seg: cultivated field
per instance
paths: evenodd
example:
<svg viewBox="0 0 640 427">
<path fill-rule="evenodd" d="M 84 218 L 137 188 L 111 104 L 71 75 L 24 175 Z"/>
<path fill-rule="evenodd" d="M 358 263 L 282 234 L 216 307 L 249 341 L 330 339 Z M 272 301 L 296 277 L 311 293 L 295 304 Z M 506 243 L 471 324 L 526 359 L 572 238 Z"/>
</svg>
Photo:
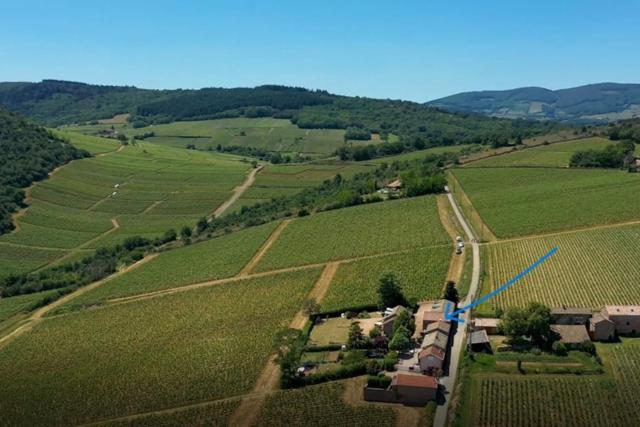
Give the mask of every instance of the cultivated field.
<svg viewBox="0 0 640 427">
<path fill-rule="evenodd" d="M 536 238 L 519 239 L 486 245 L 482 252 L 486 254 L 487 276 L 483 283 L 482 295 L 502 284 L 529 265 L 553 247 L 558 247 L 558 251 L 548 260 L 522 279 L 507 291 L 500 294 L 487 303 L 494 307 L 506 308 L 512 306 L 524 306 L 530 301 L 538 301 L 554 306 L 565 304 L 569 306 L 580 306 L 598 308 L 606 304 L 640 304 L 640 263 L 635 261 L 640 257 L 640 224 L 599 228 L 586 231 L 571 232 Z"/>
<path fill-rule="evenodd" d="M 354 207 L 321 213 L 295 220 L 285 229 L 280 237 L 258 265 L 257 271 L 265 271 L 280 268 L 325 262 L 410 249 L 449 244 L 450 240 L 439 220 L 435 197 L 428 196 Z"/>
<path fill-rule="evenodd" d="M 319 276 L 320 270 L 314 269 L 253 279 L 93 310 L 43 320 L 28 333 L 14 339 L 0 351 L 0 407 L 5 425 L 71 425 L 231 397 L 250 391 L 273 350 L 273 339 L 276 332 L 289 323 Z"/>
<path fill-rule="evenodd" d="M 251 228 L 163 253 L 139 268 L 106 283 L 98 288 L 75 299 L 65 306 L 58 308 L 58 313 L 102 303 L 107 300 L 145 293 L 234 276 L 247 264 L 278 224 L 276 221 L 261 226 Z"/>
<path fill-rule="evenodd" d="M 156 136 L 149 138 L 149 142 L 172 147 L 183 148 L 190 144 L 202 150 L 215 149 L 218 144 L 225 146 L 245 146 L 266 149 L 272 151 L 304 153 L 310 155 L 328 155 L 344 144 L 344 130 L 322 129 L 301 129 L 294 125 L 287 119 L 261 118 L 232 118 L 224 119 L 197 121 L 183 121 L 134 129 L 130 124 L 117 125 L 113 127 L 129 136 L 138 135 L 153 132 Z M 91 134 L 111 127 L 110 125 L 75 126 L 72 130 Z M 368 144 L 368 140 L 349 143 L 362 144 Z"/>
<path fill-rule="evenodd" d="M 441 297 L 452 249 L 448 246 L 414 250 L 405 253 L 383 256 L 350 263 L 341 264 L 321 306 L 323 311 L 341 310 L 369 305 L 376 305 L 378 301 L 377 289 L 380 276 L 386 272 L 392 272 L 396 274 L 402 286 L 405 296 L 410 299 L 424 299 Z"/>
<path fill-rule="evenodd" d="M 285 427 L 302 425 L 315 427 L 326 426 L 389 426 L 395 425 L 395 414 L 392 408 L 387 407 L 365 406 L 357 407 L 349 405 L 343 401 L 344 386 L 340 383 L 331 383 L 313 386 L 309 386 L 301 389 L 278 392 L 270 396 L 267 400 L 265 407 L 260 415 L 258 425 L 262 427 L 281 426 Z"/>
<path fill-rule="evenodd" d="M 577 151 L 591 149 L 601 149 L 613 143 L 610 140 L 599 137 L 588 138 L 546 145 L 542 145 L 517 151 L 507 154 L 488 158 L 470 163 L 465 167 L 518 167 L 522 166 L 533 167 L 569 167 L 569 163 L 572 155 Z"/>
<path fill-rule="evenodd" d="M 80 251 L 117 243 L 132 235 L 155 237 L 172 228 L 176 229 L 184 225 L 193 226 L 198 218 L 208 214 L 229 197 L 233 188 L 242 182 L 250 166 L 231 156 L 181 150 L 142 143 L 116 151 L 112 140 L 68 133 L 74 143 L 95 153 L 108 150 L 107 154 L 73 162 L 59 170 L 48 179 L 38 183 L 28 193 L 29 208 L 18 218 L 19 230 L 0 237 L 0 266 L 6 266 L 0 273 L 0 277 L 30 271 L 66 255 L 76 257 Z M 27 253 L 18 255 L 11 253 L 20 251 Z"/>
<path fill-rule="evenodd" d="M 56 294 L 59 290 L 52 290 L 41 292 L 15 296 L 13 297 L 0 299 L 0 326 L 2 322 L 19 313 L 30 311 L 33 306 L 41 302 L 50 296 Z"/>
<path fill-rule="evenodd" d="M 640 189 L 640 175 L 614 170 L 556 169 L 540 168 L 459 168 L 452 171 L 476 209 L 496 236 L 501 238 L 542 233 L 636 220 L 640 220 L 640 199 L 636 195 Z"/>
<path fill-rule="evenodd" d="M 611 371 L 604 375 L 586 375 L 581 377 L 573 375 L 504 375 L 480 376 L 473 381 L 472 390 L 473 398 L 464 403 L 470 406 L 466 409 L 471 415 L 470 426 L 511 426 L 515 427 L 552 426 L 635 426 L 640 418 L 640 408 L 637 404 L 637 397 L 640 392 L 640 345 L 636 343 L 612 344 L 598 346 L 599 353 L 609 362 Z"/>
</svg>

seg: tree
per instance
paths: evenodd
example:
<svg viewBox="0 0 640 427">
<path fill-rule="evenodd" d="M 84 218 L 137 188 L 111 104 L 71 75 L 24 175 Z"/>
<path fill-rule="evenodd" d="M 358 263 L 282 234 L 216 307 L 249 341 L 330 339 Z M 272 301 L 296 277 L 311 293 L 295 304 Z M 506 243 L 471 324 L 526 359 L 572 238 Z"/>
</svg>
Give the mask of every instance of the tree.
<svg viewBox="0 0 640 427">
<path fill-rule="evenodd" d="M 203 217 L 199 219 L 196 226 L 196 229 L 198 233 L 199 234 L 206 230 L 208 226 L 208 222 L 206 218 L 204 217 Z"/>
<path fill-rule="evenodd" d="M 453 302 L 457 304 L 459 301 L 459 296 L 458 291 L 455 285 L 455 282 L 451 281 L 447 281 L 443 298 Z"/>
<path fill-rule="evenodd" d="M 527 314 L 522 308 L 512 308 L 507 310 L 503 316 L 500 323 L 500 331 L 507 337 L 512 340 L 522 337 L 528 333 L 528 327 Z"/>
<path fill-rule="evenodd" d="M 189 239 L 192 235 L 192 231 L 190 227 L 185 225 L 181 230 L 180 233 L 182 239 L 185 240 Z"/>
<path fill-rule="evenodd" d="M 409 332 L 407 337 L 411 337 L 414 333 L 416 328 L 414 319 L 411 311 L 407 309 L 402 309 L 397 315 L 393 325 L 393 335 L 402 328 L 406 329 Z"/>
<path fill-rule="evenodd" d="M 410 334 L 409 330 L 404 327 L 399 327 L 394 333 L 389 343 L 389 349 L 398 351 L 402 351 L 408 349 L 411 345 Z"/>
<path fill-rule="evenodd" d="M 381 328 L 377 325 L 376 325 L 370 330 L 369 334 L 369 338 L 370 338 L 373 340 L 382 335 L 382 333 Z"/>
<path fill-rule="evenodd" d="M 557 341 L 552 344 L 552 351 L 557 354 L 562 356 L 567 354 L 567 350 L 565 344 L 559 341 Z"/>
<path fill-rule="evenodd" d="M 347 344 L 348 348 L 353 349 L 362 349 L 367 347 L 369 343 L 367 339 L 364 334 L 359 322 L 356 321 L 351 324 L 349 331 Z"/>
<path fill-rule="evenodd" d="M 394 307 L 398 305 L 406 305 L 406 300 L 404 296 L 398 280 L 395 274 L 390 272 L 387 272 L 382 275 L 379 280 L 379 287 L 378 289 L 379 301 L 378 305 L 381 310 L 387 307 Z"/>
<path fill-rule="evenodd" d="M 527 319 L 528 329 L 527 333 L 535 343 L 540 344 L 549 339 L 551 330 L 550 327 L 552 320 L 551 312 L 549 308 L 543 304 L 535 302 L 531 302 L 526 309 L 528 315 Z"/>
</svg>

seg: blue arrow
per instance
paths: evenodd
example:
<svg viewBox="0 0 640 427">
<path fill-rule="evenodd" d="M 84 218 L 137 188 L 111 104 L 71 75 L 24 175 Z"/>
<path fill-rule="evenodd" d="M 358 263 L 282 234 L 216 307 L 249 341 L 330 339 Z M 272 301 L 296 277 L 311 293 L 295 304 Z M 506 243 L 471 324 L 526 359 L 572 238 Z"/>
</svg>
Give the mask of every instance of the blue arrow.
<svg viewBox="0 0 640 427">
<path fill-rule="evenodd" d="M 512 278 L 504 284 L 495 290 L 471 303 L 468 305 L 460 308 L 453 312 L 447 313 L 445 315 L 445 320 L 449 321 L 464 322 L 464 320 L 457 317 L 460 314 L 485 302 L 500 293 L 504 291 L 533 270 L 554 254 L 559 249 L 555 247 L 548 252 L 524 270 Z"/>
</svg>

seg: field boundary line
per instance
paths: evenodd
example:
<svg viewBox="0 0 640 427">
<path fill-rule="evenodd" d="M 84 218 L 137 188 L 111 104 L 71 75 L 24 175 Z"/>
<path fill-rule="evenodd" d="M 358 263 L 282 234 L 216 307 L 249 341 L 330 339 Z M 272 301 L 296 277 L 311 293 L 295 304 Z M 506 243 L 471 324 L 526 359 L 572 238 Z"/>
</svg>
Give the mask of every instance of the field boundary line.
<svg viewBox="0 0 640 427">
<path fill-rule="evenodd" d="M 150 204 L 147 208 L 145 208 L 141 214 L 142 215 L 149 213 L 150 211 L 165 201 L 154 201 L 154 202 Z"/>
<path fill-rule="evenodd" d="M 252 186 L 255 181 L 256 176 L 264 167 L 264 165 L 259 165 L 258 167 L 251 170 L 246 178 L 243 183 L 239 186 L 233 189 L 231 197 L 230 197 L 214 210 L 211 216 L 214 218 L 216 218 L 220 216 L 230 207 Z"/>
<path fill-rule="evenodd" d="M 36 310 L 28 317 L 22 325 L 0 338 L 0 350 L 9 342 L 14 338 L 23 334 L 32 329 L 35 324 L 43 320 L 45 315 L 56 308 L 118 277 L 130 271 L 139 267 L 155 258 L 158 254 L 151 254 L 137 262 L 105 278 L 82 287 L 60 298 L 55 301 Z"/>
<path fill-rule="evenodd" d="M 248 276 L 263 257 L 266 253 L 277 240 L 282 232 L 288 225 L 293 219 L 285 219 L 279 224 L 255 254 L 252 258 L 240 272 L 237 276 L 244 277 Z"/>
<path fill-rule="evenodd" d="M 449 244 L 438 245 L 406 249 L 398 251 L 388 252 L 352 258 L 343 259 L 290 267 L 262 272 L 253 272 L 245 276 L 238 275 L 230 277 L 189 284 L 182 286 L 158 290 L 146 293 L 127 296 L 109 299 L 105 301 L 106 306 L 143 300 L 176 293 L 185 292 L 197 289 L 256 278 L 266 277 L 279 274 L 323 267 L 330 263 L 345 264 L 359 261 L 387 256 L 394 255 L 420 250 L 433 248 L 448 247 Z"/>
<path fill-rule="evenodd" d="M 229 425 L 236 427 L 249 427 L 255 424 L 270 392 L 276 391 L 279 387 L 280 370 L 275 360 L 276 355 L 272 355 L 256 381 L 253 391 L 254 397 L 243 399 L 240 405 L 234 412 L 230 419 Z M 338 269 L 340 262 L 331 262 L 326 264 L 320 276 L 308 294 L 306 299 L 315 299 L 317 303 L 320 303 L 326 294 L 331 283 Z M 301 330 L 304 326 L 308 319 L 308 315 L 301 308 L 294 316 L 289 325 L 289 328 Z"/>
<path fill-rule="evenodd" d="M 538 234 L 529 235 L 517 237 L 502 239 L 495 241 L 482 243 L 482 245 L 494 245 L 502 243 L 512 242 L 558 236 L 567 234 L 578 233 L 595 230 L 621 227 L 640 224 L 640 220 L 633 220 L 624 222 L 598 225 L 576 228 L 568 230 Z"/>
</svg>

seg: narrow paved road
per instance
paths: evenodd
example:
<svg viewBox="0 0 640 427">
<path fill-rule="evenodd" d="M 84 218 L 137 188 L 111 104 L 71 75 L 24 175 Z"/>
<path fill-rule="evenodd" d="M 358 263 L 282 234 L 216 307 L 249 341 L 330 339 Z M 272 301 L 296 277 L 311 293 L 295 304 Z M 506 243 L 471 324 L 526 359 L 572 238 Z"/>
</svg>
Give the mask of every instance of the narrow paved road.
<svg viewBox="0 0 640 427">
<path fill-rule="evenodd" d="M 458 316 L 466 322 L 460 323 L 453 338 L 453 342 L 450 351 L 449 375 L 441 377 L 440 382 L 445 388 L 445 402 L 437 408 L 434 421 L 434 427 L 444 427 L 446 423 L 449 407 L 453 394 L 456 381 L 461 354 L 467 339 L 467 327 L 470 313 L 466 312 Z M 478 289 L 480 274 L 480 261 L 479 246 L 471 230 L 451 193 L 448 193 L 447 196 L 456 216 L 466 235 L 466 240 L 471 243 L 473 254 L 473 267 L 470 287 L 466 298 L 459 303 L 462 306 L 466 305 L 475 299 Z"/>
</svg>

